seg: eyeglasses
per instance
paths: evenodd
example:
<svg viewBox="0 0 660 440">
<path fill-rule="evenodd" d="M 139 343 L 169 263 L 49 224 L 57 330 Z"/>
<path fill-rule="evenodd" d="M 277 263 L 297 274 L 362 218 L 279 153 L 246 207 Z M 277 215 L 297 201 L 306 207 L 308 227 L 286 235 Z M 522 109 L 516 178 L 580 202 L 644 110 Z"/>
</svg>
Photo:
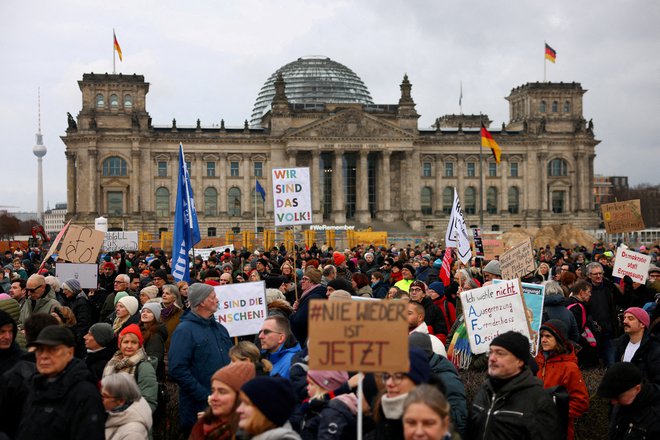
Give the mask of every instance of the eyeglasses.
<svg viewBox="0 0 660 440">
<path fill-rule="evenodd" d="M 410 289 L 409 287 L 409 292 L 423 292 L 423 289 L 418 287 L 411 287 Z"/>
<path fill-rule="evenodd" d="M 303 277 L 302 276 L 301 281 L 309 281 L 311 280 L 307 277 Z"/>
<path fill-rule="evenodd" d="M 396 385 L 400 384 L 405 376 L 405 374 L 403 373 L 396 373 L 392 375 L 387 373 L 383 373 L 381 376 L 382 382 L 385 383 L 389 380 L 391 379 L 394 384 Z"/>
<path fill-rule="evenodd" d="M 33 293 L 45 285 L 41 285 L 39 286 L 38 286 L 34 288 L 26 288 L 26 291 L 30 293 Z"/>
<path fill-rule="evenodd" d="M 272 333 L 280 334 L 284 334 L 282 332 L 278 332 L 273 330 L 265 329 L 261 329 L 259 332 L 259 334 L 263 334 L 262 333 L 266 336 L 267 336 Z"/>
</svg>

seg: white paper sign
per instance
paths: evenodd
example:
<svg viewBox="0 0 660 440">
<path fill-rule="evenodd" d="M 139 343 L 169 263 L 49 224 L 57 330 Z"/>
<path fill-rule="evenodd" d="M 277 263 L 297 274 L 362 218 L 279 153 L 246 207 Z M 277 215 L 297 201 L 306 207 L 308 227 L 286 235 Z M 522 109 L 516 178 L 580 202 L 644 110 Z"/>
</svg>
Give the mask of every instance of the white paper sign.
<svg viewBox="0 0 660 440">
<path fill-rule="evenodd" d="M 309 172 L 309 168 L 282 168 L 272 170 L 272 176 L 274 208 L 275 226 L 312 224 L 311 190 Z"/>
<path fill-rule="evenodd" d="M 460 295 L 471 350 L 473 354 L 486 353 L 491 341 L 497 336 L 510 330 L 518 332 L 530 339 L 529 325 L 526 316 L 522 290 L 519 280 L 515 279 L 463 292 Z"/>
<path fill-rule="evenodd" d="M 648 273 L 651 261 L 651 256 L 635 252 L 620 246 L 617 250 L 615 264 L 613 268 L 613 276 L 615 277 L 622 278 L 627 275 L 635 282 L 642 284 L 646 283 L 648 277 Z"/>
<path fill-rule="evenodd" d="M 261 281 L 257 282 L 240 283 L 217 286 L 214 287 L 216 295 L 219 301 L 218 309 L 214 315 L 217 321 L 225 327 L 231 337 L 255 334 L 259 332 L 263 323 L 267 316 L 267 308 L 265 296 L 265 282 Z"/>
<path fill-rule="evenodd" d="M 95 289 L 98 287 L 98 264 L 93 264 L 71 263 L 57 262 L 55 269 L 56 277 L 62 282 L 71 279 L 75 279 L 79 281 L 82 288 Z"/>
<path fill-rule="evenodd" d="M 126 251 L 138 251 L 138 244 L 139 240 L 137 231 L 112 231 L 105 233 L 105 237 L 103 243 L 103 250 L 107 253 L 118 251 L 122 249 Z"/>
<path fill-rule="evenodd" d="M 212 248 L 194 248 L 194 255 L 193 254 L 193 250 L 190 251 L 190 254 L 194 256 L 199 256 L 204 260 L 208 259 L 212 251 L 216 251 L 219 255 L 224 253 L 225 249 L 229 249 L 230 252 L 234 251 L 234 247 L 233 243 L 228 245 L 220 246 Z"/>
</svg>

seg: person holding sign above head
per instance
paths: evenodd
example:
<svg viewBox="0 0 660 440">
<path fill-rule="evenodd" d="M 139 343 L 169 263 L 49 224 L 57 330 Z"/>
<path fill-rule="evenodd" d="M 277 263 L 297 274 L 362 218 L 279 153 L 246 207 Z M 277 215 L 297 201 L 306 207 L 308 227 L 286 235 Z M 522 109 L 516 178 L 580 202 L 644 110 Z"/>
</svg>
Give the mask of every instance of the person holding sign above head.
<svg viewBox="0 0 660 440">
<path fill-rule="evenodd" d="M 268 360 L 273 366 L 270 376 L 281 376 L 288 379 L 290 376 L 291 360 L 297 352 L 301 351 L 301 348 L 295 337 L 291 332 L 291 328 L 288 319 L 279 315 L 273 315 L 266 318 L 258 334 L 259 339 L 262 351 L 262 358 Z"/>
</svg>

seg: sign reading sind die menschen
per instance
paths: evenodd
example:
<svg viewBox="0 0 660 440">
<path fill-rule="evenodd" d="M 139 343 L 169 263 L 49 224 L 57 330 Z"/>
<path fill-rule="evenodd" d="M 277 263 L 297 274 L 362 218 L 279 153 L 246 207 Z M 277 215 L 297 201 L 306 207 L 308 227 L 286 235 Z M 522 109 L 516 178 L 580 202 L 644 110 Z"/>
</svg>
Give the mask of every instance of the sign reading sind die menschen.
<svg viewBox="0 0 660 440">
<path fill-rule="evenodd" d="M 264 281 L 254 282 L 229 284 L 213 287 L 218 301 L 218 307 L 214 315 L 217 321 L 225 327 L 231 337 L 257 334 L 261 327 L 267 316 L 267 308 L 265 296 L 265 285 Z"/>
<path fill-rule="evenodd" d="M 282 168 L 272 170 L 272 179 L 274 208 L 275 226 L 297 225 L 312 224 L 312 215 L 311 192 L 309 168 Z"/>
</svg>

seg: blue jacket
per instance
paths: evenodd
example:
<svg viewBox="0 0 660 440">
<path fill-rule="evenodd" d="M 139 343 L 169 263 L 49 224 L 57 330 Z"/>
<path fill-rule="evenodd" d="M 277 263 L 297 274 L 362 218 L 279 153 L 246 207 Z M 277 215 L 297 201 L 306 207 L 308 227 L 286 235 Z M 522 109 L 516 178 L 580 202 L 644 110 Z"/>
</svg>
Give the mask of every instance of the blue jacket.
<svg viewBox="0 0 660 440">
<path fill-rule="evenodd" d="M 291 330 L 297 340 L 302 347 L 306 346 L 308 333 L 308 315 L 309 301 L 313 299 L 326 299 L 326 286 L 318 285 L 304 297 L 300 300 L 298 306 L 297 311 L 293 313 L 290 317 Z"/>
<path fill-rule="evenodd" d="M 183 428 L 191 428 L 197 420 L 197 413 L 204 410 L 208 406 L 207 398 L 210 393 L 210 378 L 220 368 L 230 363 L 228 352 L 232 345 L 228 332 L 222 325 L 213 319 L 205 319 L 190 311 L 185 311 L 178 325 L 171 338 L 171 343 L 168 355 L 169 361 L 169 375 L 179 386 L 180 421 Z"/>
<path fill-rule="evenodd" d="M 278 375 L 287 379 L 290 379 L 290 371 L 293 357 L 302 350 L 299 344 L 293 336 L 291 336 L 282 344 L 276 352 L 270 353 L 266 351 L 262 351 L 264 358 L 270 361 L 274 365 L 269 376 L 274 376 Z"/>
</svg>

